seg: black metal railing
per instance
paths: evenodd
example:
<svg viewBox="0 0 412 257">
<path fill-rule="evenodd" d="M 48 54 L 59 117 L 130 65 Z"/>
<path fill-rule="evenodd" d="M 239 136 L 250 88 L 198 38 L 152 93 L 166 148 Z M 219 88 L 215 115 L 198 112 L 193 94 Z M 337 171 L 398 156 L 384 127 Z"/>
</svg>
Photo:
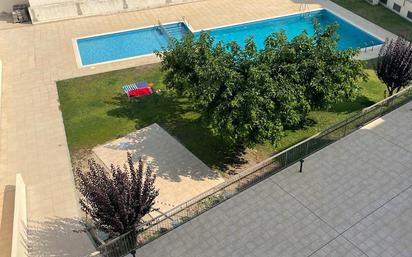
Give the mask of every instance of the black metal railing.
<svg viewBox="0 0 412 257">
<path fill-rule="evenodd" d="M 157 238 L 163 234 L 190 220 L 260 181 L 280 171 L 315 152 L 355 131 L 364 125 L 388 113 L 402 105 L 412 100 L 412 87 L 408 87 L 400 92 L 369 107 L 341 122 L 275 155 L 267 159 L 255 166 L 239 174 L 232 177 L 223 183 L 209 190 L 178 206 L 164 214 L 148 222 L 134 231 L 128 232 L 97 247 L 101 255 L 107 257 L 121 257 L 127 255 L 132 251 Z"/>
</svg>

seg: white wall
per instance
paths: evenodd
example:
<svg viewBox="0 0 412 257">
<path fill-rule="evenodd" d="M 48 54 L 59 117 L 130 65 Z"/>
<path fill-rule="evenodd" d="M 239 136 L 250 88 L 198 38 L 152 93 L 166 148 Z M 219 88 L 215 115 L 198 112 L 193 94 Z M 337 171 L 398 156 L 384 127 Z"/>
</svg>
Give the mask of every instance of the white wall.
<svg viewBox="0 0 412 257">
<path fill-rule="evenodd" d="M 408 11 L 412 12 L 412 1 L 410 0 L 387 0 L 387 4 L 386 5 L 381 2 L 381 4 L 394 12 L 410 21 L 412 21 L 412 20 L 407 18 Z M 394 3 L 395 3 L 401 6 L 401 11 L 399 12 L 394 11 L 393 8 Z"/>
<path fill-rule="evenodd" d="M 30 5 L 33 6 L 44 5 L 60 3 L 71 2 L 67 0 L 29 0 Z M 74 2 L 73 0 L 72 2 Z"/>
<path fill-rule="evenodd" d="M 6 12 L 7 13 L 11 13 L 12 11 L 12 6 L 18 4 L 26 4 L 29 2 L 26 0 L 0 0 L 0 13 Z"/>
<path fill-rule="evenodd" d="M 2 62 L 0 59 L 0 121 L 1 123 L 1 118 L 2 102 L 2 69 L 3 71 L 2 66 Z"/>
<path fill-rule="evenodd" d="M 26 186 L 22 178 L 21 174 L 17 174 L 16 177 L 15 198 L 14 211 L 13 227 L 12 244 L 12 250 L 11 257 L 26 257 L 28 256 L 26 244 L 27 242 L 27 214 L 26 191 Z"/>
<path fill-rule="evenodd" d="M 29 9 L 33 24 L 74 18 L 108 14 L 153 8 L 198 1 L 203 1 L 201 0 L 30 0 L 30 9 Z"/>
</svg>

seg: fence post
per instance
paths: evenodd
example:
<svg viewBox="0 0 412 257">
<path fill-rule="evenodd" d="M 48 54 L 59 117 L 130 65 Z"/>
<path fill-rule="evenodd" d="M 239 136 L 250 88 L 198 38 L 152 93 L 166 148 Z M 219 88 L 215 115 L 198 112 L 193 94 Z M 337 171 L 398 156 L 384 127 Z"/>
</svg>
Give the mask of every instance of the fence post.
<svg viewBox="0 0 412 257">
<path fill-rule="evenodd" d="M 344 127 L 343 137 L 347 136 L 346 135 L 347 126 L 349 122 L 347 122 L 349 121 L 345 122 Z"/>
<path fill-rule="evenodd" d="M 303 167 L 304 159 L 301 159 L 300 162 L 300 173 L 304 172 L 303 171 Z"/>
<path fill-rule="evenodd" d="M 362 120 L 360 128 L 361 126 L 362 128 L 365 123 L 366 112 L 364 113 L 362 113 Z"/>
<path fill-rule="evenodd" d="M 286 167 L 287 163 L 288 155 L 288 151 L 286 151 L 285 154 L 285 160 L 284 167 Z"/>
</svg>

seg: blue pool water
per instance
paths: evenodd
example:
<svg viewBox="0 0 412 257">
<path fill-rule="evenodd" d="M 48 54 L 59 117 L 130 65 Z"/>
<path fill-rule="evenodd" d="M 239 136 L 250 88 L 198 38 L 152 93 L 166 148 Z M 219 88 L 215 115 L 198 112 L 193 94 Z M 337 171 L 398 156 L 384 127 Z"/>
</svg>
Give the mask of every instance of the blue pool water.
<svg viewBox="0 0 412 257">
<path fill-rule="evenodd" d="M 149 54 L 168 46 L 168 37 L 161 32 L 158 26 L 153 27 L 109 34 L 79 39 L 77 41 L 79 51 L 82 64 L 87 65 L 110 61 L 133 57 Z M 169 34 L 178 39 L 181 39 L 188 30 L 184 23 L 175 23 L 162 26 L 167 30 Z"/>
<path fill-rule="evenodd" d="M 258 49 L 263 48 L 265 39 L 274 32 L 283 30 L 289 39 L 292 39 L 306 30 L 309 35 L 313 35 L 314 33 L 313 21 L 315 18 L 319 21 L 322 28 L 334 23 L 339 23 L 339 30 L 338 32 L 340 39 L 338 43 L 338 48 L 342 50 L 350 48 L 362 48 L 381 44 L 384 42 L 369 34 L 347 22 L 341 18 L 326 10 L 321 10 L 319 11 L 314 11 L 304 15 L 300 14 L 287 16 L 273 19 L 228 27 L 210 30 L 210 34 L 214 37 L 215 41 L 221 41 L 227 43 L 233 41 L 235 41 L 244 46 L 246 39 L 252 36 L 257 45 Z"/>
<path fill-rule="evenodd" d="M 383 41 L 363 31 L 330 12 L 326 10 L 318 10 L 304 15 L 300 14 L 231 26 L 209 30 L 210 34 L 214 37 L 216 42 L 220 41 L 227 43 L 234 40 L 243 46 L 246 39 L 252 36 L 260 50 L 264 45 L 264 41 L 271 33 L 284 30 L 290 40 L 304 31 L 307 31 L 309 35 L 313 35 L 314 31 L 313 24 L 313 19 L 316 18 L 323 27 L 333 23 L 338 23 L 340 40 L 338 45 L 338 49 L 361 48 L 382 44 Z M 167 46 L 168 42 L 168 35 L 177 38 L 179 41 L 188 30 L 184 23 L 175 23 L 173 24 L 164 25 L 164 30 L 161 30 L 159 26 L 154 27 L 85 38 L 77 40 L 80 57 L 83 65 L 87 65 L 150 54 Z M 200 32 L 196 32 L 194 36 L 198 36 Z M 165 29 L 168 33 L 163 33 Z"/>
</svg>

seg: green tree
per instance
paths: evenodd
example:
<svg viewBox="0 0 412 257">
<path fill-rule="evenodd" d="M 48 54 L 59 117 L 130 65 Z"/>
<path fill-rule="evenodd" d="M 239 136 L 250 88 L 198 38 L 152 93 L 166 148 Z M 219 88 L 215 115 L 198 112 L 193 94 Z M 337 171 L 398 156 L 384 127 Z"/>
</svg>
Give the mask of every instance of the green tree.
<svg viewBox="0 0 412 257">
<path fill-rule="evenodd" d="M 259 50 L 252 39 L 248 39 L 244 48 L 233 42 L 227 44 L 215 43 L 209 34 L 203 32 L 197 40 L 190 34 L 182 42 L 175 42 L 169 50 L 157 54 L 162 58 L 162 67 L 165 72 L 165 82 L 168 87 L 175 90 L 178 94 L 188 96 L 214 132 L 235 143 L 249 146 L 269 140 L 273 143 L 277 142 L 285 129 L 298 128 L 304 124 L 311 109 L 326 108 L 333 103 L 355 97 L 359 90 L 357 83 L 360 79 L 365 79 L 366 75 L 363 69 L 363 62 L 355 59 L 359 51 L 351 49 L 342 51 L 337 50 L 337 24 L 323 29 L 315 22 L 315 34 L 311 37 L 305 32 L 290 41 L 284 32 L 275 33 L 267 38 L 263 49 Z"/>
</svg>

